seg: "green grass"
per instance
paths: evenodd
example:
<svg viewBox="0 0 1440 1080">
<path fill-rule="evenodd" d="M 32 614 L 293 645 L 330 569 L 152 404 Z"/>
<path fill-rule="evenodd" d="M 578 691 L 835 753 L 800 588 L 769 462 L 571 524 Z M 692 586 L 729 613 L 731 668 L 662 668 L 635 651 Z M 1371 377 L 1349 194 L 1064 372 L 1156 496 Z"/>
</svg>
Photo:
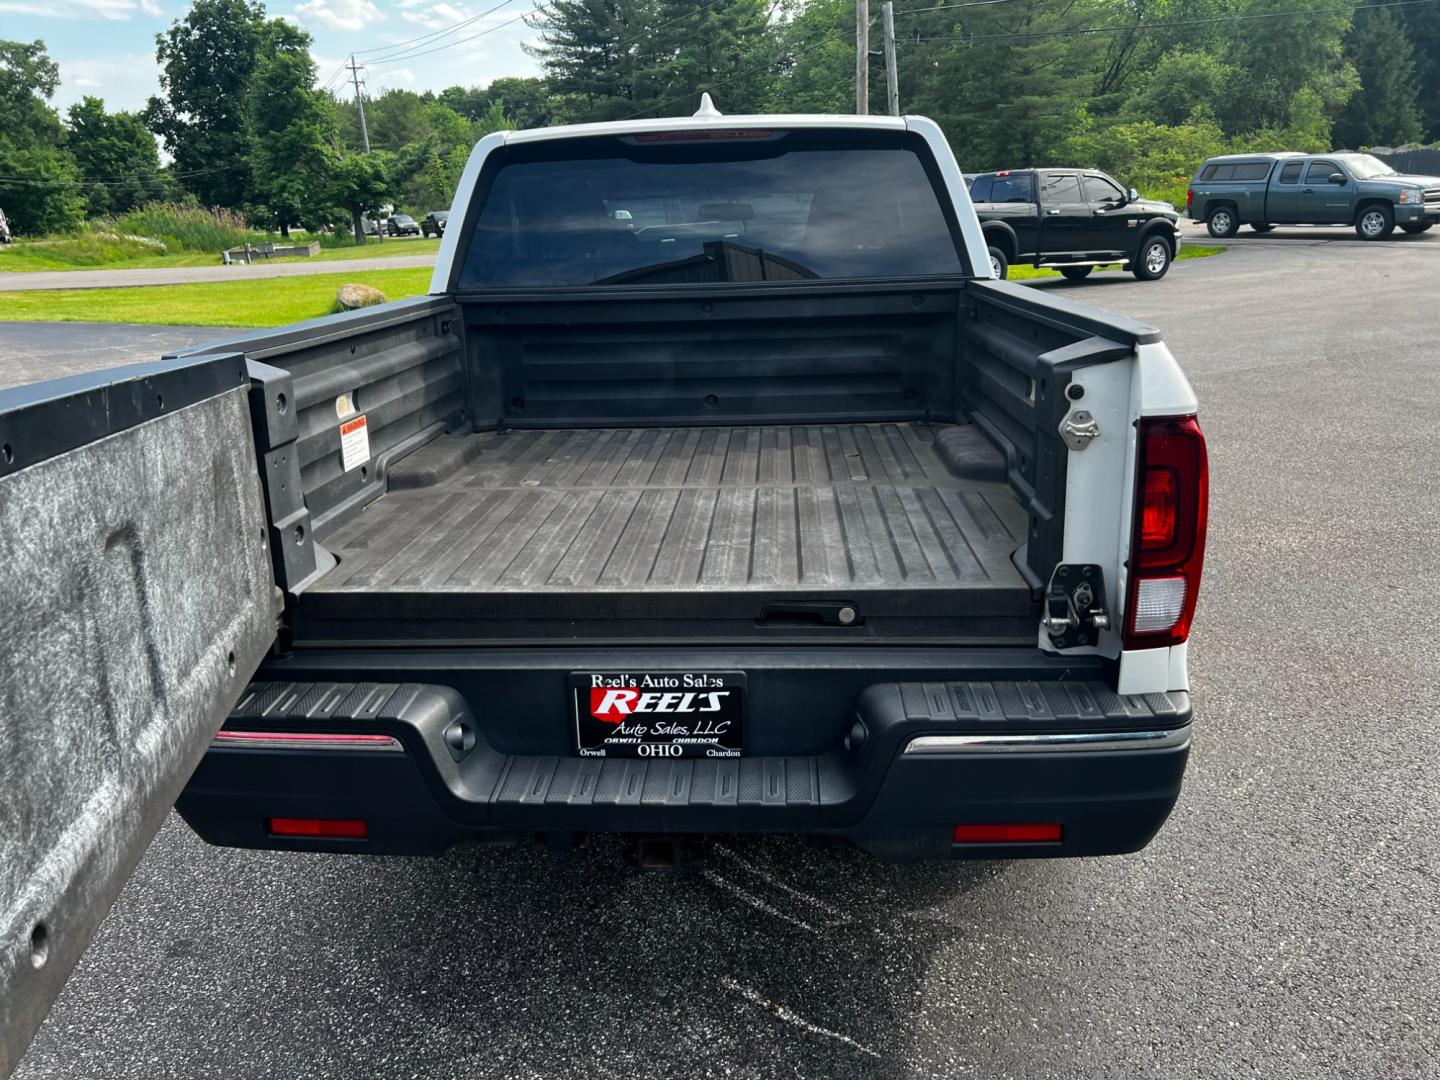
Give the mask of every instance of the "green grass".
<svg viewBox="0 0 1440 1080">
<path fill-rule="evenodd" d="M 1023 265 L 1010 265 L 1006 279 L 1014 281 L 1062 277 L 1058 271 Z M 1214 256 L 1223 253 L 1227 248 L 1220 246 L 1188 246 L 1183 248 L 1177 257 L 1176 261 Z M 1113 266 L 1099 267 L 1095 268 L 1096 272 L 1120 268 L 1118 264 Z"/>
<path fill-rule="evenodd" d="M 418 269 L 368 271 L 348 274 L 309 275 L 241 281 L 129 288 L 0 292 L 0 308 L 6 319 L 21 321 L 111 322 L 162 325 L 192 325 L 238 327 L 273 327 L 333 313 L 337 289 L 344 283 L 362 283 L 381 289 L 391 301 L 427 292 L 430 270 Z"/>
<path fill-rule="evenodd" d="M 126 237 L 114 237 L 114 244 L 103 241 L 100 234 L 87 233 L 52 240 L 17 243 L 0 251 L 0 272 L 89 270 L 211 266 L 220 264 L 219 246 L 213 252 L 162 254 L 145 245 L 125 241 Z M 389 240 L 383 243 L 372 241 L 363 246 L 354 245 L 323 248 L 318 255 L 292 257 L 256 262 L 315 262 L 370 258 L 387 256 L 435 254 L 439 250 L 440 238 L 427 238 L 418 240 Z M 307 242 L 306 238 L 300 236 L 291 242 L 298 244 Z M 273 242 L 286 243 L 277 237 Z"/>
</svg>

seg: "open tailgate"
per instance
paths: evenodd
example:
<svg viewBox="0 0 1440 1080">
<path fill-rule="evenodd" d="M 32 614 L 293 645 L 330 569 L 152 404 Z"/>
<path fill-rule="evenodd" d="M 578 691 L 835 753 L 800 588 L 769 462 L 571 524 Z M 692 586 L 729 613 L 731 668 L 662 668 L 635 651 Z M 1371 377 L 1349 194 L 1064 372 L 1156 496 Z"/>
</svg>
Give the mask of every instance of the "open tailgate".
<svg viewBox="0 0 1440 1080">
<path fill-rule="evenodd" d="M 0 747 L 0 1077 L 8 1076 L 216 731 L 274 638 L 277 603 L 248 402 L 249 384 L 243 355 L 150 363 L 0 392 Z"/>
</svg>

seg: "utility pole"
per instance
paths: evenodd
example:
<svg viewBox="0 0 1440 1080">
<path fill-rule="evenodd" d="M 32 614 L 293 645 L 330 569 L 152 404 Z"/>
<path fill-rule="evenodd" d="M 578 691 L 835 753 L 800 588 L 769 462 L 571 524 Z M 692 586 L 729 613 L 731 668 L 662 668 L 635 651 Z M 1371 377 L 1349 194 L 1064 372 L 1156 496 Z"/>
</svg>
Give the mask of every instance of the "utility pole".
<svg viewBox="0 0 1440 1080">
<path fill-rule="evenodd" d="M 856 113 L 860 115 L 868 115 L 869 24 L 868 0 L 856 0 Z"/>
<path fill-rule="evenodd" d="M 351 70 L 364 150 L 368 154 L 371 150 L 361 91 L 361 84 L 357 73 L 363 66 L 356 66 L 354 54 L 352 53 L 347 67 Z"/>
<path fill-rule="evenodd" d="M 894 30 L 894 12 L 892 0 L 886 0 L 883 6 L 884 51 L 886 70 L 887 108 L 890 116 L 899 116 L 898 71 L 896 57 L 896 46 Z"/>
</svg>

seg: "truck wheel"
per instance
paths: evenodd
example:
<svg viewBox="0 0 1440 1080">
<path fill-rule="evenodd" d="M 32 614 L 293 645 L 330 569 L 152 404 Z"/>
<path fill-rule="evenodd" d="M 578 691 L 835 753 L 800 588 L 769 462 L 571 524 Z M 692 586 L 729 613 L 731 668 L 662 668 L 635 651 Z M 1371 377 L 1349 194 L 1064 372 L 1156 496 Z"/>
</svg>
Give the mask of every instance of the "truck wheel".
<svg viewBox="0 0 1440 1080">
<path fill-rule="evenodd" d="M 1276 227 L 1272 224 L 1262 223 L 1252 223 L 1251 228 L 1257 233 L 1263 234 L 1271 232 Z"/>
<path fill-rule="evenodd" d="M 1428 231 L 1434 223 L 1432 222 L 1418 222 L 1416 223 L 1408 223 L 1401 225 L 1402 230 L 1409 235 L 1417 235 Z"/>
<path fill-rule="evenodd" d="M 996 247 L 990 246 L 988 251 L 992 272 L 995 277 L 1002 280 L 1007 279 L 1008 269 L 1008 261 L 1003 251 Z"/>
<path fill-rule="evenodd" d="M 1060 272 L 1064 278 L 1070 281 L 1081 281 L 1088 277 L 1094 268 L 1089 266 L 1082 266 L 1078 267 L 1064 267 L 1060 268 Z"/>
<path fill-rule="evenodd" d="M 1153 236 L 1142 241 L 1132 268 L 1133 275 L 1140 280 L 1157 280 L 1166 274 L 1173 258 L 1169 244 L 1161 237 Z"/>
<path fill-rule="evenodd" d="M 1222 204 L 1210 210 L 1207 219 L 1207 228 L 1211 236 L 1218 238 L 1228 238 L 1234 236 L 1238 230 L 1239 224 L 1236 213 L 1230 206 Z"/>
<path fill-rule="evenodd" d="M 1394 230 L 1393 213 L 1389 206 L 1382 204 L 1371 204 L 1361 210 L 1355 224 L 1357 234 L 1364 240 L 1382 240 L 1388 238 Z"/>
</svg>

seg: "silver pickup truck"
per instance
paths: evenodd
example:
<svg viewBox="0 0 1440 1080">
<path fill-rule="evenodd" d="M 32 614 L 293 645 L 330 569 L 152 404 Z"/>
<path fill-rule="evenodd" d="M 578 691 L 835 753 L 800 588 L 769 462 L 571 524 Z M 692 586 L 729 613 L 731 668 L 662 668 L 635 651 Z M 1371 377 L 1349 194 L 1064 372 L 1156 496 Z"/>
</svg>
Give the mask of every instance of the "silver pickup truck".
<svg viewBox="0 0 1440 1080">
<path fill-rule="evenodd" d="M 1258 233 L 1270 232 L 1277 224 L 1352 225 L 1363 240 L 1381 240 L 1390 236 L 1397 225 L 1408 234 L 1423 233 L 1440 220 L 1440 177 L 1396 174 L 1388 165 L 1371 155 L 1356 153 L 1306 154 L 1289 152 L 1224 156 L 1208 159 L 1198 170 L 1187 193 L 1188 215 L 1192 221 L 1204 221 L 1212 237 L 1227 238 L 1236 234 L 1241 224 L 1248 224 Z"/>
</svg>

